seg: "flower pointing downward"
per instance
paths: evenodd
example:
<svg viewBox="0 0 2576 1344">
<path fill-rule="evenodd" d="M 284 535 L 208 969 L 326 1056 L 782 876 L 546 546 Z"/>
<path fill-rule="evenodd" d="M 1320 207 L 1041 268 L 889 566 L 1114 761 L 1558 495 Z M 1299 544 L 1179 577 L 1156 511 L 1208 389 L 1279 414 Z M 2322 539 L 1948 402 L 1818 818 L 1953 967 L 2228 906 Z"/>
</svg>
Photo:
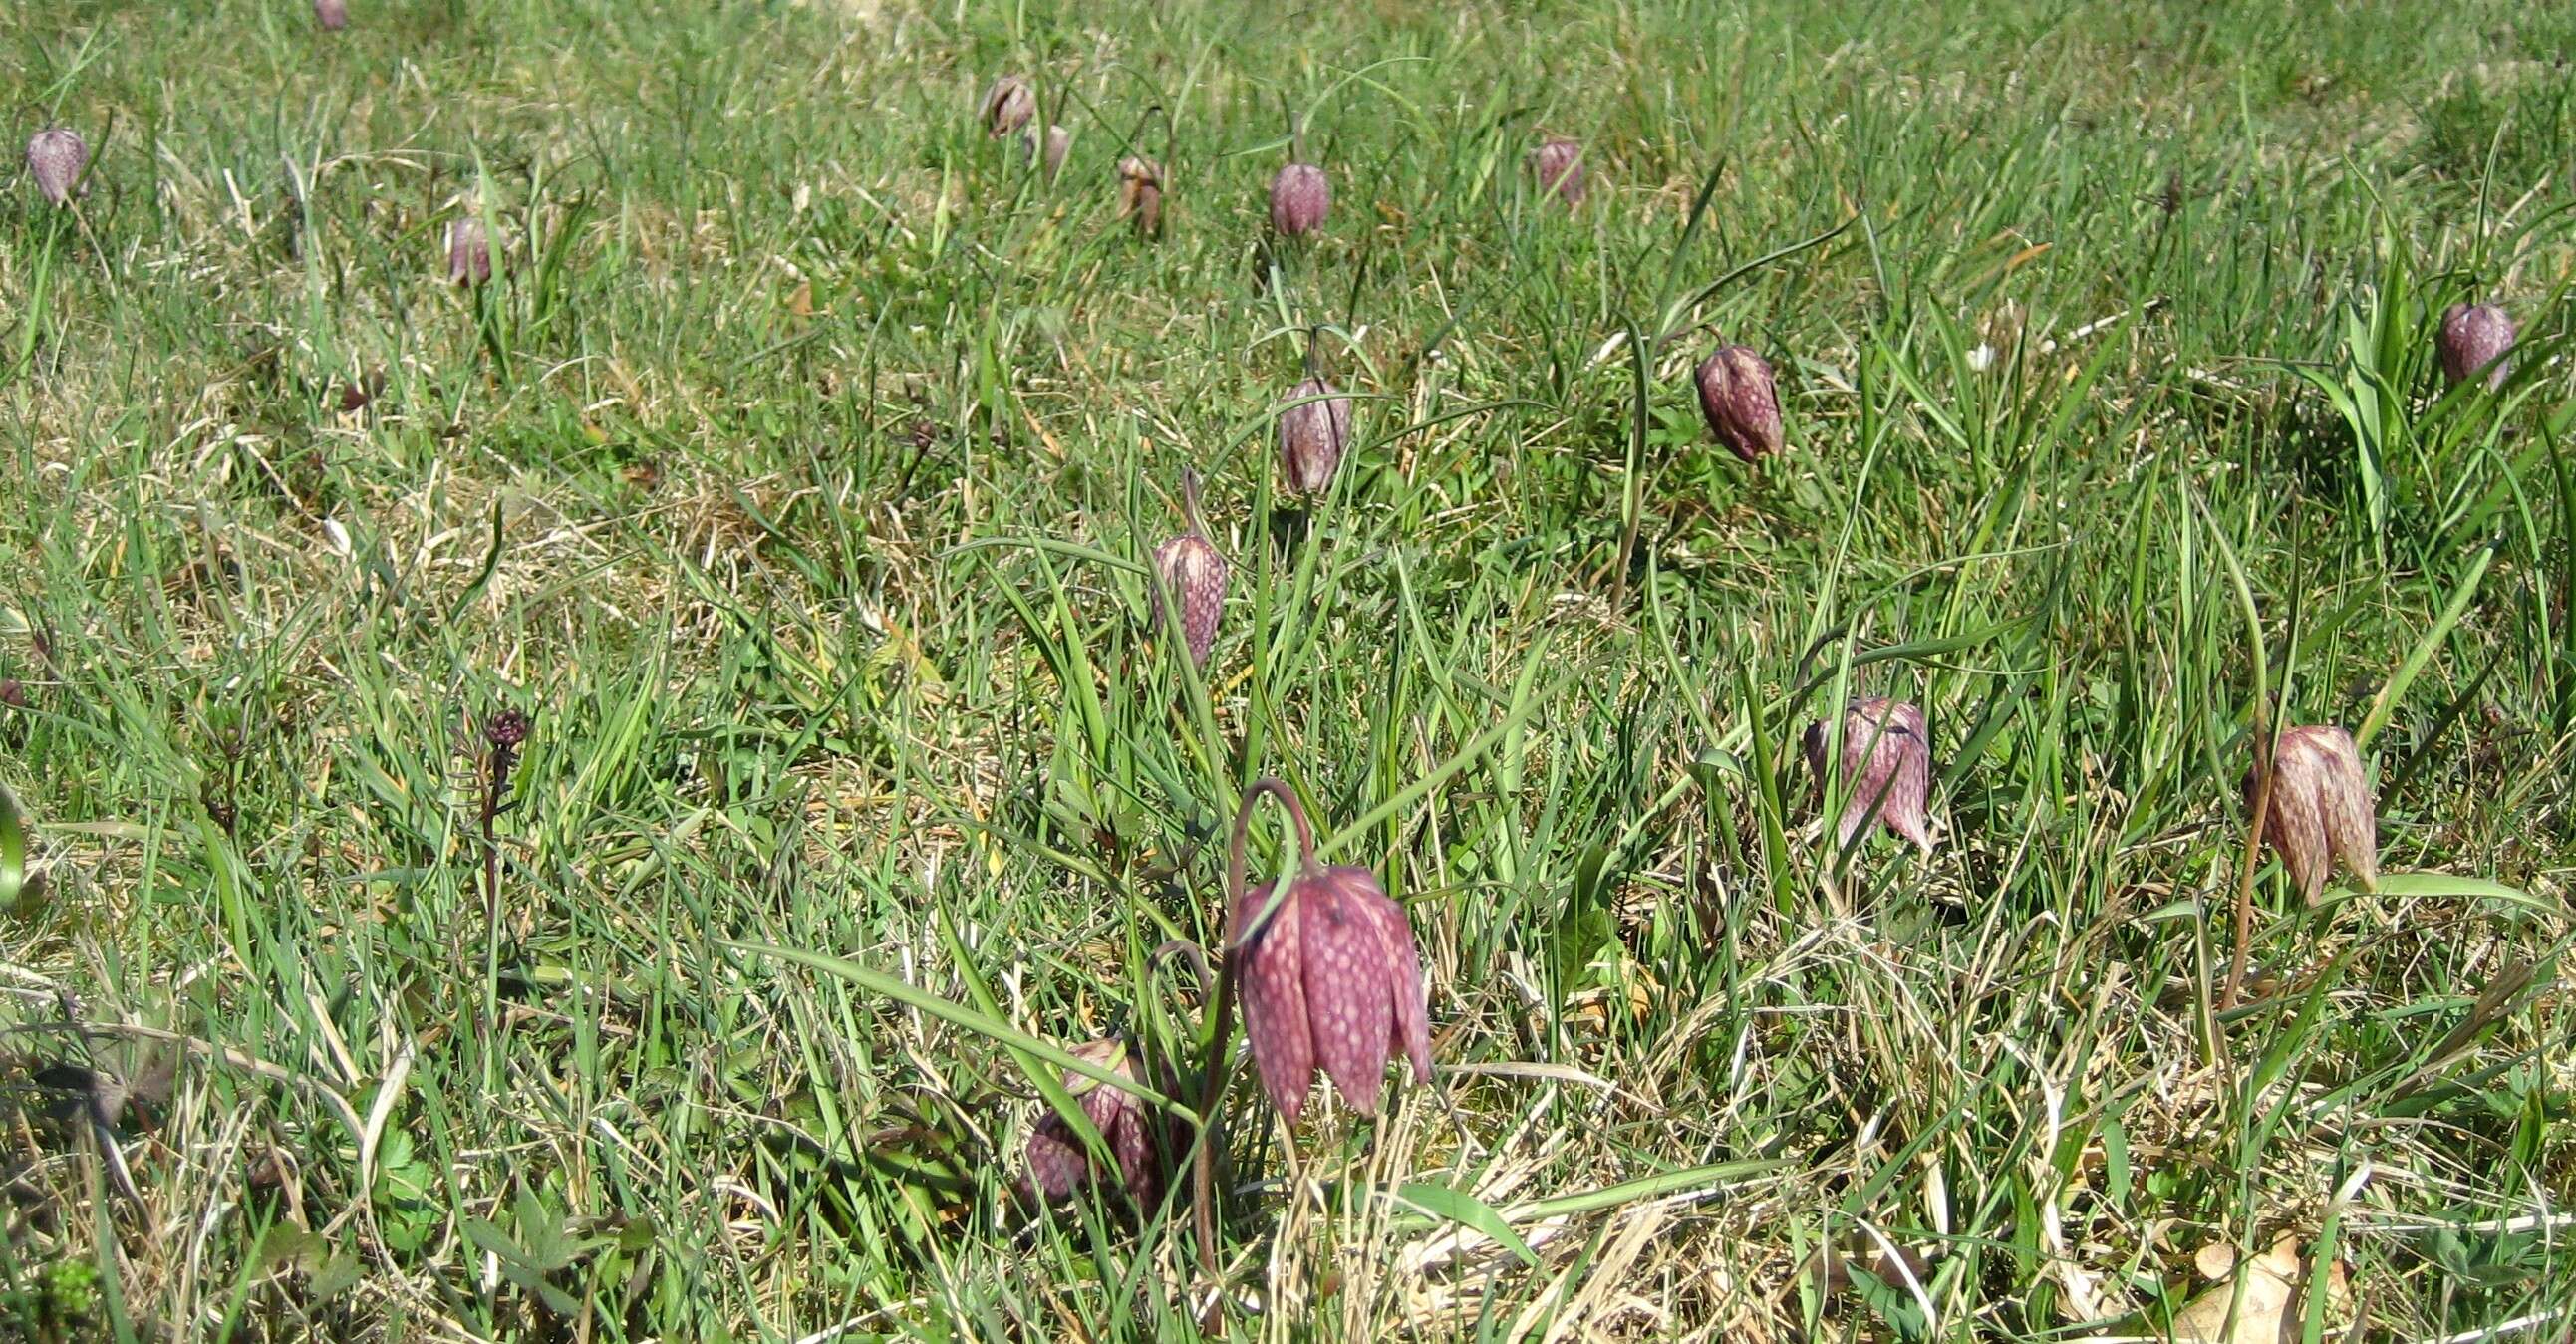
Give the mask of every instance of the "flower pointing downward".
<svg viewBox="0 0 2576 1344">
<path fill-rule="evenodd" d="M 2375 809 L 2353 738 L 2336 725 L 2284 728 L 2277 739 L 2274 770 L 2264 827 L 2265 835 L 2309 904 L 2316 903 L 2334 860 L 2340 859 L 2366 891 L 2377 889 Z M 2259 769 L 2248 769 L 2241 785 L 2250 809 L 2260 793 Z"/>
<path fill-rule="evenodd" d="M 1145 1102 L 1133 1093 L 1093 1078 L 1070 1074 L 1064 1080 L 1086 1117 L 1104 1139 L 1115 1162 L 1116 1184 L 1141 1207 L 1157 1202 L 1162 1189 L 1161 1155 L 1153 1133 L 1153 1119 Z M 1112 1174 L 1104 1165 L 1093 1161 L 1065 1116 L 1050 1111 L 1034 1128 L 1028 1145 L 1029 1187 L 1047 1202 L 1060 1201 Z M 1126 1043 L 1113 1037 L 1072 1047 L 1071 1054 L 1131 1082 L 1137 1081 L 1136 1062 Z"/>
<path fill-rule="evenodd" d="M 1935 848 L 1926 824 L 1930 769 L 1929 742 L 1920 708 L 1876 696 L 1853 699 L 1841 717 L 1841 772 L 1849 791 L 1838 829 L 1838 848 L 1848 848 L 1873 816 L 1928 854 Z M 1828 723 L 1820 720 L 1807 728 L 1803 743 L 1806 758 L 1823 790 L 1828 770 Z"/>
</svg>

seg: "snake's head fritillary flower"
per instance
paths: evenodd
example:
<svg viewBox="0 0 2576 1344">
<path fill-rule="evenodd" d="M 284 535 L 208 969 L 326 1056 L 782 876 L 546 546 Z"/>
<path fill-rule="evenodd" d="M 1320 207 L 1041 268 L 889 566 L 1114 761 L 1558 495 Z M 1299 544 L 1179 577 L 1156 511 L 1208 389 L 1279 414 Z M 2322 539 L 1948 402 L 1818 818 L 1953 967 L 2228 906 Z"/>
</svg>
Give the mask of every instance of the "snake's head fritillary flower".
<svg viewBox="0 0 2576 1344">
<path fill-rule="evenodd" d="M 1274 883 L 1252 887 L 1237 900 L 1229 922 L 1229 942 L 1238 961 L 1245 1028 L 1264 1090 L 1286 1122 L 1297 1122 L 1320 1068 L 1360 1115 L 1376 1115 L 1386 1065 L 1398 1056 L 1409 1059 L 1418 1083 L 1432 1076 L 1427 997 L 1418 949 L 1404 908 L 1388 896 L 1368 868 L 1320 865 L 1301 823 L 1299 868 L 1274 899 Z"/>
<path fill-rule="evenodd" d="M 1351 430 L 1351 402 L 1320 377 L 1310 377 L 1291 388 L 1278 421 L 1280 462 L 1290 490 L 1310 496 L 1320 496 L 1329 488 L 1347 446 Z"/>
<path fill-rule="evenodd" d="M 1194 665 L 1205 666 L 1219 623 L 1231 567 L 1204 534 L 1198 508 L 1199 484 L 1195 470 L 1184 475 L 1184 494 L 1188 522 L 1186 531 L 1161 545 L 1155 553 L 1156 584 L 1152 599 L 1158 622 L 1167 613 L 1165 589 L 1178 601 L 1178 627 Z"/>
<path fill-rule="evenodd" d="M 313 8 L 318 25 L 326 31 L 338 31 L 346 28 L 348 21 L 346 0 L 314 0 Z"/>
<path fill-rule="evenodd" d="M 1144 1101 L 1133 1093 L 1088 1076 L 1068 1073 L 1063 1080 L 1084 1114 L 1105 1141 L 1114 1160 L 1116 1186 L 1141 1207 L 1156 1203 L 1163 1187 L 1162 1151 L 1156 1140 L 1154 1115 Z M 1027 1149 L 1029 1187 L 1047 1202 L 1059 1202 L 1113 1174 L 1106 1166 L 1095 1162 L 1065 1116 L 1049 1110 L 1033 1129 Z M 1129 1082 L 1139 1081 L 1134 1053 L 1124 1041 L 1115 1038 L 1092 1041 L 1073 1047 L 1070 1053 Z"/>
<path fill-rule="evenodd" d="M 1330 212 L 1330 189 L 1328 180 L 1321 167 L 1306 163 L 1291 163 L 1280 169 L 1271 183 L 1269 198 L 1270 220 L 1275 231 L 1284 236 L 1300 236 L 1320 228 Z"/>
<path fill-rule="evenodd" d="M 2487 303 L 2473 304 L 2462 303 L 2451 306 L 2443 315 L 2436 347 L 2448 382 L 2456 384 L 2468 381 L 2484 371 L 2490 389 L 2502 385 L 2510 369 L 2506 357 L 2516 340 L 2516 324 L 2502 307 Z"/>
<path fill-rule="evenodd" d="M 1697 366 L 1695 381 L 1702 413 L 1716 439 L 1743 462 L 1754 463 L 1781 452 L 1785 443 L 1773 372 L 1765 358 L 1745 345 L 1725 345 L 1714 352 Z"/>
<path fill-rule="evenodd" d="M 1157 161 L 1139 156 L 1129 156 L 1118 164 L 1119 182 L 1118 210 L 1121 217 L 1132 220 L 1139 234 L 1150 237 L 1159 236 L 1161 230 L 1165 188 L 1165 175 L 1162 167 Z"/>
<path fill-rule="evenodd" d="M 489 243 L 485 227 L 478 217 L 468 216 L 451 221 L 447 235 L 447 274 L 451 285 L 480 285 L 489 281 L 493 272 Z"/>
<path fill-rule="evenodd" d="M 1000 139 L 1017 132 L 1031 120 L 1037 108 L 1033 90 L 1026 80 L 1016 75 L 1004 75 L 995 81 L 984 94 L 979 106 L 979 114 L 989 138 Z"/>
<path fill-rule="evenodd" d="M 1930 749 L 1922 711 L 1913 705 L 1873 696 L 1851 700 L 1840 720 L 1841 744 L 1840 769 L 1848 791 L 1838 827 L 1838 846 L 1847 848 L 1873 816 L 1928 854 L 1934 849 L 1926 818 L 1930 773 Z M 1825 787 L 1832 725 L 1820 720 L 1807 728 L 1803 742 L 1805 756 L 1821 790 Z"/>
<path fill-rule="evenodd" d="M 1041 132 L 1033 128 L 1028 133 L 1025 146 L 1030 157 L 1041 166 L 1045 177 L 1051 181 L 1059 174 L 1069 151 L 1071 133 L 1062 125 L 1049 125 Z"/>
<path fill-rule="evenodd" d="M 2377 888 L 2375 807 L 2353 738 L 2336 725 L 2285 728 L 2276 739 L 2274 771 L 2264 832 L 2307 902 L 2313 904 L 2319 897 L 2333 862 L 2339 858 L 2365 890 Z M 2250 810 L 2259 791 L 2259 772 L 2250 768 L 2240 782 Z"/>
<path fill-rule="evenodd" d="M 41 194 L 55 207 L 68 204 L 88 162 L 88 148 L 77 132 L 63 127 L 50 127 L 39 131 L 30 138 L 26 150 L 27 167 Z"/>
<path fill-rule="evenodd" d="M 1553 192 L 1569 207 L 1579 205 L 1586 195 L 1586 176 L 1582 147 L 1577 141 L 1562 137 L 1550 137 L 1532 151 L 1530 161 L 1541 188 Z"/>
</svg>

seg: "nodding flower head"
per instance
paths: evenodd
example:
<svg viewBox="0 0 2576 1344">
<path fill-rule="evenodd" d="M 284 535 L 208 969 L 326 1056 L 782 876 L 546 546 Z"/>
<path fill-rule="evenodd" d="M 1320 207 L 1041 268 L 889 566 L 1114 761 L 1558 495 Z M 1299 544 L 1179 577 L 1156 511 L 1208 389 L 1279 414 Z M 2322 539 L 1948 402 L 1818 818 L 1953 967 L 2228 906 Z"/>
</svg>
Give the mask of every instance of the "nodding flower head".
<svg viewBox="0 0 2576 1344">
<path fill-rule="evenodd" d="M 1852 699 L 1840 719 L 1841 746 L 1840 767 L 1848 792 L 1837 830 L 1838 846 L 1847 848 L 1873 817 L 1929 854 L 1934 848 L 1926 820 L 1930 771 L 1930 752 L 1923 713 L 1914 705 L 1877 697 Z M 1821 790 L 1825 789 L 1832 724 L 1820 720 L 1807 728 L 1803 740 L 1804 754 Z"/>
<path fill-rule="evenodd" d="M 43 197 L 54 206 L 67 205 L 80 182 L 89 157 L 86 144 L 76 132 L 64 127 L 50 127 L 36 132 L 27 143 L 26 161 L 29 172 Z"/>
<path fill-rule="evenodd" d="M 1702 413 L 1716 439 L 1743 462 L 1754 463 L 1783 451 L 1784 437 L 1773 372 L 1765 358 L 1745 345 L 1723 345 L 1697 366 L 1695 380 Z"/>
<path fill-rule="evenodd" d="M 480 219 L 470 215 L 451 221 L 447 236 L 447 275 L 451 285 L 480 285 L 489 281 L 494 271 L 486 229 Z"/>
<path fill-rule="evenodd" d="M 1183 475 L 1187 530 L 1162 544 L 1155 552 L 1156 583 L 1152 602 L 1159 622 L 1171 613 L 1166 603 L 1165 589 L 1178 601 L 1177 625 L 1194 665 L 1204 666 L 1218 628 L 1230 572 L 1228 563 L 1203 533 L 1199 512 L 1199 482 L 1194 470 Z"/>
<path fill-rule="evenodd" d="M 2377 889 L 2375 807 L 2354 741 L 2344 729 L 2333 725 L 2284 728 L 2277 738 L 2264 833 L 2308 903 L 2316 902 L 2334 861 L 2340 859 L 2364 889 Z M 2261 785 L 2259 771 L 2250 767 L 2240 783 L 2250 810 Z"/>
<path fill-rule="evenodd" d="M 1036 112 L 1036 100 L 1032 89 L 1026 80 L 1016 75 L 1004 75 L 996 80 L 985 93 L 979 105 L 979 114 L 989 137 L 999 139 L 1013 134 L 1030 122 Z"/>
<path fill-rule="evenodd" d="M 1289 163 L 1276 174 L 1271 184 L 1269 198 L 1270 220 L 1275 231 L 1284 236 L 1300 236 L 1320 228 L 1329 214 L 1331 197 L 1328 179 L 1320 167 L 1306 163 Z"/>
<path fill-rule="evenodd" d="M 1278 421 L 1279 450 L 1282 469 L 1290 490 L 1310 496 L 1319 496 L 1329 489 L 1352 432 L 1350 401 L 1320 377 L 1309 377 L 1291 389 Z"/>
<path fill-rule="evenodd" d="M 2502 307 L 2488 303 L 2452 305 L 2443 315 L 2437 340 L 2437 352 L 2447 379 L 2452 385 L 2468 381 L 2484 371 L 2489 388 L 2500 386 L 2510 372 L 2507 358 L 2517 336 L 2516 324 Z"/>
<path fill-rule="evenodd" d="M 1050 1110 L 1035 1125 L 1027 1147 L 1027 1187 L 1047 1202 L 1058 1202 L 1114 1176 L 1115 1186 L 1142 1208 L 1159 1200 L 1165 1178 L 1152 1109 L 1136 1094 L 1085 1075 L 1067 1073 L 1062 1081 L 1107 1145 L 1115 1166 L 1095 1162 L 1065 1116 Z M 1073 1047 L 1070 1053 L 1129 1082 L 1140 1081 L 1135 1054 L 1125 1041 L 1113 1038 L 1092 1041 Z"/>
<path fill-rule="evenodd" d="M 1164 170 L 1157 161 L 1140 156 L 1129 156 L 1118 164 L 1119 182 L 1118 210 L 1121 217 L 1132 220 L 1138 233 L 1149 237 L 1160 236 L 1166 185 Z"/>
<path fill-rule="evenodd" d="M 346 28 L 348 21 L 346 0 L 314 0 L 313 8 L 316 19 L 320 27 L 327 31 L 338 31 Z"/>
<path fill-rule="evenodd" d="M 1582 146 L 1572 139 L 1551 136 L 1531 152 L 1531 165 L 1542 189 L 1554 192 L 1569 208 L 1580 204 L 1586 196 L 1586 176 Z"/>
<path fill-rule="evenodd" d="M 1404 908 L 1388 896 L 1368 868 L 1320 864 L 1304 816 L 1286 786 L 1266 779 L 1253 788 L 1270 791 L 1288 805 L 1300 845 L 1297 870 L 1280 889 L 1270 882 L 1241 892 L 1229 919 L 1229 946 L 1238 963 L 1244 1024 L 1264 1090 L 1283 1118 L 1293 1125 L 1301 1114 L 1319 1069 L 1361 1115 L 1375 1115 L 1387 1064 L 1398 1056 L 1409 1059 L 1417 1082 L 1429 1081 L 1431 1066 L 1427 995 L 1417 946 Z M 1241 844 L 1248 809 L 1238 816 L 1232 889 L 1241 890 Z"/>
<path fill-rule="evenodd" d="M 1062 125 L 1049 125 L 1041 132 L 1032 127 L 1028 133 L 1025 147 L 1031 159 L 1042 167 L 1044 175 L 1050 182 L 1059 174 L 1069 151 L 1071 133 Z"/>
</svg>

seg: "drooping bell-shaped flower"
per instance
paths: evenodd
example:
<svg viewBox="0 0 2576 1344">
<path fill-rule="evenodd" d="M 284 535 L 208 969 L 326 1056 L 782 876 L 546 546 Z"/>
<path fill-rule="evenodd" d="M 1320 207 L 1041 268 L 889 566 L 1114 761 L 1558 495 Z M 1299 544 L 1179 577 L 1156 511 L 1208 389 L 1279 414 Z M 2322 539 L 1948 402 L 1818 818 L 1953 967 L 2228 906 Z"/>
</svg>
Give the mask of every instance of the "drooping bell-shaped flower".
<svg viewBox="0 0 2576 1344">
<path fill-rule="evenodd" d="M 1698 365 L 1694 379 L 1703 416 L 1717 440 L 1743 462 L 1754 463 L 1783 451 L 1784 437 L 1773 372 L 1767 361 L 1750 347 L 1725 344 Z"/>
<path fill-rule="evenodd" d="M 1551 136 L 1531 152 L 1530 162 L 1541 189 L 1554 192 L 1568 207 L 1579 205 L 1586 195 L 1586 172 L 1581 144 L 1571 139 Z"/>
<path fill-rule="evenodd" d="M 1162 166 L 1154 160 L 1139 156 L 1129 156 L 1118 164 L 1119 182 L 1118 210 L 1121 217 L 1132 220 L 1139 235 L 1151 237 L 1160 235 L 1164 202 L 1165 178 Z"/>
<path fill-rule="evenodd" d="M 1275 175 L 1270 186 L 1269 209 L 1273 229 L 1282 236 L 1300 236 L 1321 228 L 1330 211 L 1330 182 L 1321 168 L 1310 163 L 1289 163 Z"/>
<path fill-rule="evenodd" d="M 479 285 L 489 281 L 494 272 L 486 230 L 480 219 L 470 215 L 452 221 L 447 232 L 447 276 L 451 285 Z"/>
<path fill-rule="evenodd" d="M 1840 719 L 1841 744 L 1840 769 L 1848 793 L 1837 830 L 1838 847 L 1847 848 L 1873 816 L 1928 854 L 1935 847 L 1927 828 L 1926 809 L 1929 795 L 1930 751 L 1923 713 L 1914 705 L 1878 697 L 1852 699 Z M 1805 756 L 1821 791 L 1825 788 L 1832 725 L 1820 720 L 1807 728 L 1803 742 Z"/>
<path fill-rule="evenodd" d="M 327 31 L 338 31 L 346 28 L 348 21 L 346 0 L 314 0 L 313 7 L 316 19 L 320 27 Z"/>
<path fill-rule="evenodd" d="M 1300 849 L 1297 870 L 1275 895 L 1271 882 L 1251 888 L 1236 900 L 1229 922 L 1229 948 L 1237 964 L 1244 1024 L 1264 1090 L 1283 1118 L 1293 1125 L 1301 1114 L 1319 1068 L 1361 1115 L 1375 1115 L 1387 1063 L 1399 1057 L 1409 1059 L 1417 1082 L 1431 1078 L 1428 1003 L 1418 950 L 1407 915 L 1366 868 L 1320 864 L 1302 811 L 1291 804 Z M 1283 785 L 1262 781 L 1283 799 L 1294 798 Z"/>
<path fill-rule="evenodd" d="M 2276 742 L 2274 771 L 2264 831 L 2307 903 L 2318 899 L 2334 860 L 2340 859 L 2364 890 L 2377 889 L 2375 807 L 2354 741 L 2347 731 L 2334 725 L 2284 728 Z M 2250 810 L 2260 784 L 2259 771 L 2250 767 L 2240 783 Z"/>
<path fill-rule="evenodd" d="M 2484 371 L 2490 389 L 2501 385 L 2510 371 L 2506 357 L 2516 340 L 2517 327 L 2505 309 L 2490 303 L 2452 305 L 2443 315 L 2436 348 L 2449 383 L 2464 383 Z"/>
<path fill-rule="evenodd" d="M 996 80 L 985 93 L 979 105 L 979 115 L 990 138 L 1000 139 L 1017 132 L 1031 120 L 1037 108 L 1033 90 L 1026 80 L 1016 75 L 1004 75 Z"/>
<path fill-rule="evenodd" d="M 54 206 L 67 205 L 88 163 L 88 148 L 77 132 L 63 127 L 49 127 L 34 134 L 26 146 L 26 161 L 29 172 L 41 194 Z"/>
<path fill-rule="evenodd" d="M 1177 626 L 1194 665 L 1204 666 L 1217 632 L 1230 572 L 1229 564 L 1205 536 L 1199 510 L 1199 482 L 1195 470 L 1184 473 L 1185 509 L 1188 521 L 1186 531 L 1162 544 L 1155 552 L 1156 584 L 1152 600 L 1159 624 L 1169 624 L 1167 600 L 1177 599 Z"/>
<path fill-rule="evenodd" d="M 1350 401 L 1320 377 L 1309 377 L 1291 388 L 1278 421 L 1279 454 L 1283 473 L 1290 490 L 1309 496 L 1319 496 L 1328 491 L 1348 443 L 1351 429 Z"/>
<path fill-rule="evenodd" d="M 1050 182 L 1059 174 L 1069 150 L 1071 133 L 1062 125 L 1048 125 L 1042 132 L 1033 128 L 1028 132 L 1025 147 L 1031 159 L 1042 167 L 1044 175 Z"/>
<path fill-rule="evenodd" d="M 1144 1100 L 1133 1093 L 1084 1075 L 1067 1073 L 1062 1082 L 1106 1143 L 1115 1162 L 1115 1172 L 1094 1160 L 1066 1117 L 1050 1109 L 1035 1125 L 1028 1143 L 1028 1187 L 1048 1203 L 1059 1201 L 1114 1175 L 1116 1187 L 1142 1208 L 1158 1201 L 1163 1187 L 1162 1154 L 1154 1134 L 1155 1118 Z M 1114 1038 L 1085 1042 L 1069 1052 L 1130 1082 L 1140 1081 L 1134 1054 L 1125 1042 Z"/>
</svg>

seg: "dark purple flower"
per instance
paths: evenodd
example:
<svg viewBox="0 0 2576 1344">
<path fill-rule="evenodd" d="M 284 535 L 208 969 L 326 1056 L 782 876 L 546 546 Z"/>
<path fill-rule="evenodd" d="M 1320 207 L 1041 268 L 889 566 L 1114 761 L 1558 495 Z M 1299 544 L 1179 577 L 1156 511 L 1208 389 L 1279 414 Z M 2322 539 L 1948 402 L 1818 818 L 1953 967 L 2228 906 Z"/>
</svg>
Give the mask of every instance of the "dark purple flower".
<svg viewBox="0 0 2576 1344">
<path fill-rule="evenodd" d="M 2517 336 L 2515 323 L 2501 306 L 2483 303 L 2474 305 L 2463 303 L 2451 306 L 2443 315 L 2437 345 L 2439 357 L 2449 383 L 2465 383 L 2485 369 L 2489 388 L 2499 387 L 2508 375 L 2510 363 L 2505 359 Z"/>
<path fill-rule="evenodd" d="M 1581 144 L 1573 140 L 1561 137 L 1549 137 L 1531 153 L 1530 161 L 1541 188 L 1555 192 L 1568 207 L 1579 205 L 1586 195 L 1586 172 Z"/>
<path fill-rule="evenodd" d="M 1017 132 L 1033 118 L 1036 108 L 1034 93 L 1027 81 L 1016 75 L 1005 75 L 996 80 L 985 93 L 979 105 L 979 113 L 989 137 L 999 139 Z"/>
<path fill-rule="evenodd" d="M 1281 466 L 1290 490 L 1310 496 L 1321 496 L 1330 486 L 1352 431 L 1350 401 L 1320 377 L 1310 377 L 1291 389 L 1286 400 L 1291 404 L 1280 412 L 1278 434 Z"/>
<path fill-rule="evenodd" d="M 1203 533 L 1198 510 L 1198 479 L 1194 470 L 1184 474 L 1184 490 L 1188 529 L 1160 546 L 1155 553 L 1156 584 L 1152 596 L 1158 624 L 1165 614 L 1166 588 L 1179 599 L 1179 629 L 1194 665 L 1204 666 L 1218 627 L 1230 571 L 1228 563 Z"/>
<path fill-rule="evenodd" d="M 486 721 L 483 732 L 486 738 L 494 746 L 506 749 L 516 748 L 527 741 L 532 729 L 532 723 L 528 715 L 518 710 L 502 710 Z"/>
<path fill-rule="evenodd" d="M 314 0 L 314 12 L 319 26 L 328 31 L 340 31 L 348 25 L 348 15 L 345 0 Z"/>
<path fill-rule="evenodd" d="M 27 167 L 41 194 L 52 204 L 60 206 L 68 203 L 88 163 L 88 150 L 84 141 L 76 132 L 64 127 L 48 127 L 31 137 L 26 150 Z"/>
<path fill-rule="evenodd" d="M 479 285 L 491 279 L 493 268 L 486 231 L 479 218 L 467 216 L 451 222 L 447 238 L 447 265 L 449 282 L 454 285 Z"/>
<path fill-rule="evenodd" d="M 1300 867 L 1274 905 L 1272 883 L 1253 887 L 1237 900 L 1229 921 L 1229 945 L 1237 959 L 1244 1024 L 1264 1090 L 1289 1124 L 1298 1120 L 1319 1067 L 1361 1115 L 1375 1115 L 1386 1064 L 1399 1055 L 1410 1059 L 1417 1082 L 1428 1082 L 1431 1068 L 1427 998 L 1418 952 L 1405 910 L 1386 895 L 1368 868 L 1320 865 L 1300 815 Z"/>
<path fill-rule="evenodd" d="M 1158 162 L 1139 156 L 1131 156 L 1119 162 L 1119 213 L 1122 218 L 1132 219 L 1139 235 L 1156 236 L 1160 234 L 1165 190 L 1164 170 Z"/>
<path fill-rule="evenodd" d="M 1772 369 L 1763 357 L 1745 345 L 1723 345 L 1697 367 L 1695 380 L 1702 413 L 1717 440 L 1745 463 L 1754 463 L 1783 451 L 1783 430 Z"/>
<path fill-rule="evenodd" d="M 1087 1076 L 1067 1073 L 1063 1081 L 1086 1117 L 1107 1144 L 1115 1161 L 1118 1186 L 1141 1208 L 1158 1201 L 1162 1188 L 1161 1153 L 1155 1141 L 1153 1118 L 1143 1100 L 1132 1093 Z M 1028 1144 L 1029 1187 L 1048 1202 L 1062 1201 L 1111 1173 L 1091 1159 L 1085 1145 L 1065 1117 L 1051 1109 L 1035 1125 Z M 1130 1082 L 1138 1081 L 1135 1059 L 1123 1040 L 1103 1039 L 1072 1047 L 1071 1053 Z"/>
<path fill-rule="evenodd" d="M 2314 904 L 2321 892 L 2333 861 L 2339 858 L 2366 891 L 2377 888 L 2375 808 L 2353 738 L 2339 726 L 2309 726 L 2284 729 L 2278 736 L 2265 833 L 2308 903 Z M 2240 784 L 2250 810 L 2259 786 L 2259 773 L 2250 767 Z"/>
<path fill-rule="evenodd" d="M 1914 705 L 1876 697 L 1853 699 L 1841 717 L 1841 771 L 1848 793 L 1838 827 L 1838 847 L 1848 848 L 1872 816 L 1929 854 L 1934 847 L 1926 823 L 1930 770 L 1930 750 L 1922 711 Z M 1804 732 L 1804 753 L 1822 791 L 1826 787 L 1830 724 L 1819 720 Z"/>
<path fill-rule="evenodd" d="M 1270 218 L 1275 231 L 1284 236 L 1299 236 L 1320 228 L 1330 211 L 1330 189 L 1327 177 L 1317 165 L 1291 162 L 1276 174 L 1270 186 L 1269 203 Z"/>
</svg>

